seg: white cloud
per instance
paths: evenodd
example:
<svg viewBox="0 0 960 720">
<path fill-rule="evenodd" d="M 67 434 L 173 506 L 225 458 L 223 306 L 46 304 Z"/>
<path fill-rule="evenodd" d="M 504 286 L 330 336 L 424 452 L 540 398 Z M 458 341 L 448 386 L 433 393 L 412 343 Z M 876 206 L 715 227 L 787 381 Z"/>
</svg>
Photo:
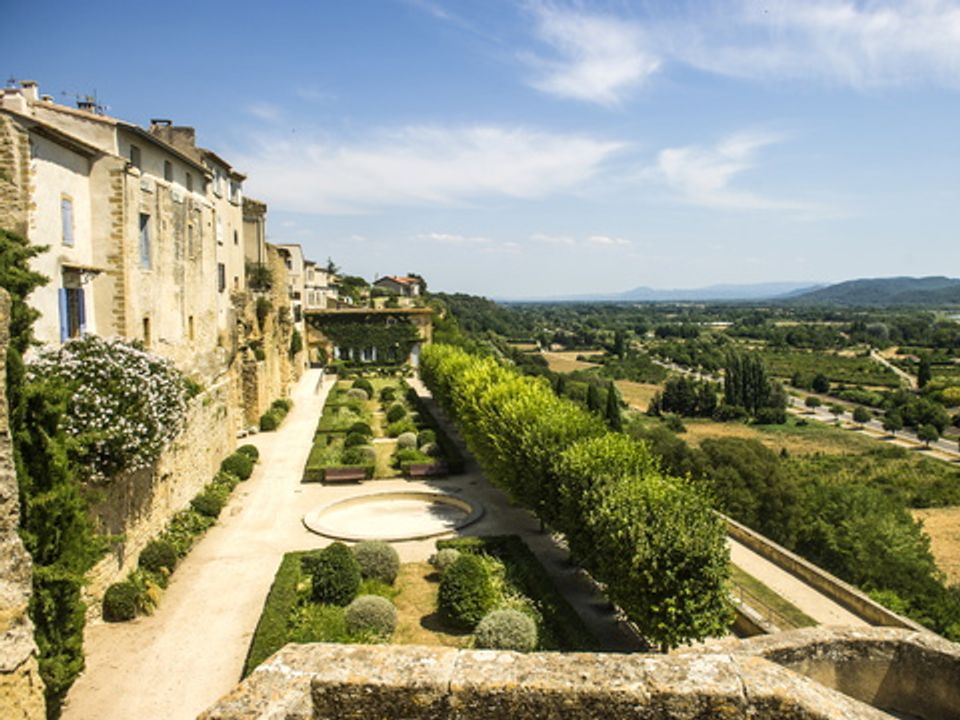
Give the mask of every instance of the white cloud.
<svg viewBox="0 0 960 720">
<path fill-rule="evenodd" d="M 537 73 L 531 84 L 541 91 L 558 96 L 611 106 L 618 104 L 630 90 L 641 84 L 660 67 L 660 60 L 648 50 L 648 41 L 641 27 L 634 23 L 611 15 L 594 14 L 541 2 L 532 5 L 538 38 L 552 49 L 552 57 L 527 56 L 527 60 L 536 67 Z"/>
<path fill-rule="evenodd" d="M 801 203 L 770 199 L 751 192 L 731 187 L 732 182 L 737 176 L 753 167 L 755 156 L 760 149 L 781 141 L 781 137 L 767 133 L 740 133 L 729 137 L 712 147 L 690 146 L 663 149 L 658 155 L 656 171 L 652 174 L 658 177 L 685 202 L 705 207 L 731 209 L 800 209 L 806 207 Z"/>
<path fill-rule="evenodd" d="M 359 142 L 339 143 L 324 139 L 302 139 L 297 142 L 279 134 L 265 135 L 236 153 L 236 165 L 249 174 L 251 192 L 279 209 L 315 213 L 361 213 L 392 206 L 454 206 L 485 197 L 537 198 L 577 188 L 597 173 L 608 158 L 623 147 L 622 143 L 579 135 L 495 126 L 445 127 L 437 126 L 414 126 L 381 132 Z"/>
<path fill-rule="evenodd" d="M 480 237 L 471 237 L 459 234 L 433 232 L 431 233 L 424 233 L 417 236 L 420 239 L 444 244 L 463 245 L 479 245 L 491 243 L 488 238 Z"/>
<path fill-rule="evenodd" d="M 282 110 L 277 106 L 273 104 L 265 102 L 259 102 L 248 105 L 245 109 L 247 113 L 261 120 L 270 122 L 274 122 L 280 119 L 282 115 Z"/>
</svg>

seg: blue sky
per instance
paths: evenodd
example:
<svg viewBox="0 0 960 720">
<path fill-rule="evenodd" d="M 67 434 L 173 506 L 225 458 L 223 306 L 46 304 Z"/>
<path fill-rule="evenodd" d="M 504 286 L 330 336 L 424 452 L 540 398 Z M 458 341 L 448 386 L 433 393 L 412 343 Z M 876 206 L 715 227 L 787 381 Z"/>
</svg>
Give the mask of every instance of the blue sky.
<svg viewBox="0 0 960 720">
<path fill-rule="evenodd" d="M 199 140 L 249 174 L 246 193 L 269 203 L 269 240 L 300 243 L 314 260 L 332 258 L 348 272 L 367 276 L 420 272 L 434 289 L 514 297 L 626 290 L 641 285 L 663 288 L 792 280 L 834 281 L 863 276 L 957 274 L 960 258 L 960 1 L 664 2 L 644 1 L 368 0 L 297 2 L 52 3 L 36 0 L 5 7 L 6 34 L 0 72 L 39 81 L 45 94 L 96 92 L 112 115 L 143 124 L 156 116 L 197 127 Z"/>
</svg>

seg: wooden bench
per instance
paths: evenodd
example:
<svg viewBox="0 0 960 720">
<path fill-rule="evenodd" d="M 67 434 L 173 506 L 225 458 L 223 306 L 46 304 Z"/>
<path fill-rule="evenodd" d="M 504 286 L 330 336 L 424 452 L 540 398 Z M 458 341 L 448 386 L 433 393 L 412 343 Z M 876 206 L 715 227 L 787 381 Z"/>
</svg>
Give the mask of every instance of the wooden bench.
<svg viewBox="0 0 960 720">
<path fill-rule="evenodd" d="M 448 474 L 448 469 L 445 463 L 411 463 L 407 469 L 407 474 L 412 477 L 444 476 Z"/>
<path fill-rule="evenodd" d="M 337 467 L 335 468 L 326 468 L 324 472 L 324 482 L 337 482 L 358 481 L 366 479 L 367 475 L 366 467 Z"/>
</svg>

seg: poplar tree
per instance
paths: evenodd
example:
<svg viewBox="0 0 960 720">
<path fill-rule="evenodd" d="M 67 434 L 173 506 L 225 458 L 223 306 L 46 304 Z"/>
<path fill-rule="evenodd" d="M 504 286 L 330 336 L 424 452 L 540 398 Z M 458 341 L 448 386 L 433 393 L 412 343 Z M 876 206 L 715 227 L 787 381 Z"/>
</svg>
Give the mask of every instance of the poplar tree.
<svg viewBox="0 0 960 720">
<path fill-rule="evenodd" d="M 613 382 L 610 382 L 607 389 L 607 396 L 605 412 L 605 417 L 608 427 L 615 432 L 621 432 L 623 428 L 619 394 L 616 387 Z"/>
</svg>

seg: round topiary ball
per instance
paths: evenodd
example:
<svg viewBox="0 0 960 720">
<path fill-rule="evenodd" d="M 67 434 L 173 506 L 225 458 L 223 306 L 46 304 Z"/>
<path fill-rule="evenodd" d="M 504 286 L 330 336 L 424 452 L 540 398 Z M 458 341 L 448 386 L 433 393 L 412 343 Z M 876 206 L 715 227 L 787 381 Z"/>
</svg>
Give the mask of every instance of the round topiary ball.
<svg viewBox="0 0 960 720">
<path fill-rule="evenodd" d="M 349 448 L 367 444 L 368 437 L 360 433 L 350 432 L 347 435 L 344 441 L 344 448 Z"/>
<path fill-rule="evenodd" d="M 431 442 L 425 444 L 420 447 L 420 451 L 429 456 L 434 457 L 439 457 L 441 453 L 439 446 L 435 443 Z"/>
<path fill-rule="evenodd" d="M 368 398 L 373 396 L 374 389 L 372 383 L 368 379 L 364 378 L 358 378 L 353 382 L 351 387 L 355 389 L 359 389 L 364 390 L 367 394 Z"/>
<path fill-rule="evenodd" d="M 318 553 L 307 556 L 303 561 L 303 568 L 312 580 L 312 597 L 315 602 L 345 606 L 356 596 L 362 579 L 359 565 L 353 554 L 347 546 L 341 542 L 335 542 Z"/>
<path fill-rule="evenodd" d="M 171 543 L 161 540 L 151 540 L 141 552 L 138 561 L 139 566 L 144 569 L 156 573 L 164 572 L 172 573 L 176 565 L 178 558 L 176 550 Z"/>
<path fill-rule="evenodd" d="M 400 403 L 394 403 L 388 410 L 386 414 L 387 421 L 390 423 L 394 423 L 402 419 L 407 415 L 407 411 L 404 405 Z"/>
<path fill-rule="evenodd" d="M 365 578 L 378 580 L 391 586 L 396 579 L 400 565 L 400 558 L 395 548 L 386 542 L 380 541 L 363 541 L 353 546 L 352 551 L 360 567 L 361 575 Z"/>
<path fill-rule="evenodd" d="M 396 627 L 397 621 L 397 612 L 393 604 L 386 598 L 374 595 L 362 595 L 351 602 L 344 611 L 344 616 L 347 632 L 353 635 L 364 633 L 370 633 L 379 637 L 387 637 L 392 634 Z"/>
<path fill-rule="evenodd" d="M 236 452 L 240 453 L 248 457 L 252 462 L 256 463 L 259 458 L 259 451 L 257 447 L 251 444 L 245 444 L 239 447 L 238 447 Z"/>
<path fill-rule="evenodd" d="M 453 548 L 445 548 L 440 550 L 429 558 L 429 562 L 441 575 L 454 563 L 458 560 L 461 555 L 460 551 Z"/>
<path fill-rule="evenodd" d="M 369 397 L 368 393 L 364 390 L 360 388 L 351 388 L 346 392 L 347 397 L 360 400 L 367 401 Z"/>
<path fill-rule="evenodd" d="M 417 446 L 417 435 L 412 432 L 403 432 L 397 438 L 397 447 L 401 449 L 415 449 Z"/>
<path fill-rule="evenodd" d="M 253 461 L 248 455 L 238 452 L 234 452 L 221 462 L 220 470 L 234 475 L 242 480 L 246 480 L 251 476 L 253 469 Z"/>
<path fill-rule="evenodd" d="M 443 616 L 454 625 L 471 630 L 493 607 L 496 602 L 496 593 L 489 570 L 479 557 L 471 554 L 463 554 L 442 574 L 438 595 L 438 608 Z"/>
<path fill-rule="evenodd" d="M 396 391 L 394 387 L 390 386 L 386 386 L 381 389 L 379 396 L 382 403 L 391 402 L 395 399 L 396 395 Z"/>
<path fill-rule="evenodd" d="M 368 423 L 361 421 L 357 421 L 350 426 L 347 433 L 355 433 L 360 434 L 366 437 L 372 437 L 373 431 Z"/>
<path fill-rule="evenodd" d="M 475 643 L 478 648 L 530 652 L 536 649 L 538 641 L 538 636 L 536 624 L 532 618 L 522 612 L 511 609 L 500 609 L 488 613 L 477 625 L 475 631 Z"/>
<path fill-rule="evenodd" d="M 136 616 L 139 592 L 135 586 L 129 581 L 115 583 L 108 587 L 103 597 L 103 619 L 109 622 L 115 622 L 131 620 Z"/>
<path fill-rule="evenodd" d="M 341 456 L 341 461 L 346 465 L 367 465 L 376 463 L 376 451 L 371 445 L 360 445 L 345 449 Z"/>
<path fill-rule="evenodd" d="M 417 436 L 417 440 L 418 446 L 423 446 L 431 443 L 435 443 L 436 439 L 436 435 L 434 430 L 428 428 L 420 431 Z"/>
</svg>

